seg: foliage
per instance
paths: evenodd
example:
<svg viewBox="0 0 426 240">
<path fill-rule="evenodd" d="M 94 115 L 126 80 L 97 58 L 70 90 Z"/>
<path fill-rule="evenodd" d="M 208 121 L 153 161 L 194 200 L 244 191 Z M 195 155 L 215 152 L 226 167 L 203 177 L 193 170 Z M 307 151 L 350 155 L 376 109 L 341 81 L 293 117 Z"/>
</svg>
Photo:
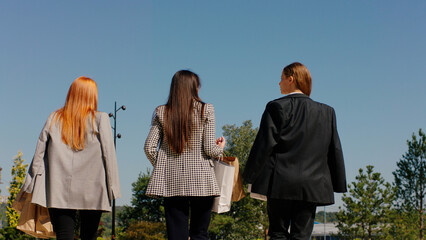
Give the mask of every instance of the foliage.
<svg viewBox="0 0 426 240">
<path fill-rule="evenodd" d="M 97 232 L 97 236 L 104 236 L 106 230 L 104 222 L 100 221 L 99 224 Z"/>
<path fill-rule="evenodd" d="M 100 236 L 104 238 L 105 239 L 111 239 L 112 229 L 112 212 L 104 212 L 102 215 L 98 231 L 98 236 Z M 122 206 L 116 206 L 115 211 L 116 209 L 116 216 L 119 215 L 123 208 Z M 116 224 L 116 236 L 117 234 L 117 230 L 119 229 Z M 117 223 L 117 219 L 116 217 L 116 221 Z"/>
<path fill-rule="evenodd" d="M 98 232 L 98 236 L 100 236 L 106 239 L 110 239 L 111 237 L 112 232 L 111 227 L 112 227 L 111 222 L 112 215 L 111 212 L 105 212 L 107 213 L 103 213 L 99 224 Z"/>
<path fill-rule="evenodd" d="M 244 168 L 247 160 L 252 146 L 256 137 L 259 128 L 253 128 L 251 120 L 245 120 L 239 128 L 235 124 L 231 125 L 226 125 L 222 127 L 223 133 L 226 139 L 226 147 L 224 153 L 227 156 L 234 156 L 238 157 L 240 166 L 240 170 L 241 172 Z"/>
<path fill-rule="evenodd" d="M 1 229 L 0 230 L 0 240 L 12 240 L 10 239 L 17 240 L 33 240 L 37 239 L 32 237 L 28 235 L 27 235 L 21 231 L 16 229 L 16 227 L 9 227 Z"/>
<path fill-rule="evenodd" d="M 266 207 L 266 202 L 260 201 L 247 197 L 237 202 L 233 202 L 229 212 L 220 214 L 213 213 L 210 227 L 209 228 L 209 233 L 210 239 L 248 239 L 263 238 L 268 228 L 268 221 Z"/>
<path fill-rule="evenodd" d="M 266 206 L 266 202 L 260 201 L 247 197 L 237 202 L 232 203 L 231 209 L 228 213 L 217 214 L 213 213 L 211 223 L 209 229 L 209 235 L 210 239 L 244 239 L 263 238 L 268 227 L 268 223 Z M 248 156 L 257 133 L 257 129 L 254 129 L 250 120 L 244 121 L 242 125 L 238 127 L 235 125 L 225 125 L 223 129 L 227 144 L 225 151 L 225 155 L 238 157 L 240 165 L 240 171 L 243 172 Z"/>
<path fill-rule="evenodd" d="M 385 239 L 391 226 L 389 217 L 390 213 L 390 208 L 395 197 L 394 192 L 395 191 L 388 182 L 385 182 L 380 173 L 373 172 L 373 166 L 369 165 L 365 174 L 363 169 L 359 169 L 359 174 L 356 178 L 357 181 L 352 183 L 349 187 L 349 195 L 345 193 L 342 198 L 344 205 L 344 209 L 340 208 L 338 215 L 339 222 L 337 226 L 339 230 L 339 235 L 340 237 L 352 239 L 358 237 L 364 239 L 372 239 L 373 236 L 378 239 Z"/>
<path fill-rule="evenodd" d="M 160 240 L 165 239 L 166 227 L 165 223 L 161 222 L 137 221 L 139 222 L 132 222 L 124 233 L 119 236 L 119 240 L 132 240 L 136 239 L 155 240 Z"/>
<path fill-rule="evenodd" d="M 7 203 L 1 202 L 0 205 L 0 211 L 1 221 L 1 225 L 2 227 L 7 226 L 6 212 L 7 208 Z"/>
<path fill-rule="evenodd" d="M 12 207 L 12 205 L 24 182 L 26 174 L 26 171 L 28 164 L 23 164 L 24 160 L 22 157 L 22 152 L 18 152 L 18 156 L 15 156 L 14 163 L 11 170 L 12 180 L 8 189 L 9 191 L 10 196 L 8 197 L 7 208 L 6 214 L 9 226 L 12 227 L 16 227 L 19 219 L 19 215 Z"/>
<path fill-rule="evenodd" d="M 396 207 L 402 212 L 409 213 L 410 216 L 416 220 L 413 224 L 413 228 L 416 229 L 419 239 L 423 239 L 425 207 L 424 201 L 426 190 L 426 160 L 425 162 L 426 154 L 426 136 L 422 129 L 419 129 L 418 139 L 413 132 L 411 141 L 407 139 L 408 150 L 397 163 L 397 170 L 393 172 L 397 189 L 397 198 Z"/>
<path fill-rule="evenodd" d="M 235 221 L 234 220 L 231 215 L 225 214 L 220 214 L 212 213 L 212 218 L 209 227 L 209 235 L 210 239 L 226 239 L 226 238 L 232 231 L 233 225 Z"/>
<path fill-rule="evenodd" d="M 392 209 L 388 217 L 389 221 L 390 224 L 391 222 L 391 226 L 388 230 L 388 235 L 386 239 L 417 239 L 418 235 L 416 232 L 414 227 L 416 222 L 417 222 L 415 216 L 415 212 L 407 212 L 401 211 L 397 209 Z"/>
<path fill-rule="evenodd" d="M 150 172 L 148 169 L 146 173 L 140 173 L 138 178 L 136 182 L 132 183 L 132 193 L 131 206 L 124 206 L 122 210 L 118 215 L 119 223 L 118 225 L 122 227 L 126 230 L 130 226 L 132 222 L 139 222 L 143 221 L 154 222 L 164 222 L 164 214 L 163 199 L 152 198 L 145 195 L 150 176 Z"/>
<path fill-rule="evenodd" d="M 326 223 L 336 222 L 338 221 L 337 214 L 339 213 L 335 212 L 327 212 L 326 210 Z M 323 223 L 324 221 L 324 211 L 319 211 L 316 213 L 315 220 L 316 222 Z"/>
</svg>

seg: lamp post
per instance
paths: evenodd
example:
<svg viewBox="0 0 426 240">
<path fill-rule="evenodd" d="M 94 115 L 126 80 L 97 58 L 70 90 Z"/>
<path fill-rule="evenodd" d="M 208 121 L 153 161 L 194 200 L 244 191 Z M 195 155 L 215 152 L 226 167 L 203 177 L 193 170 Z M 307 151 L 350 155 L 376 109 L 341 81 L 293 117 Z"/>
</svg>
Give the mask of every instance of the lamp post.
<svg viewBox="0 0 426 240">
<path fill-rule="evenodd" d="M 116 138 L 121 138 L 121 134 L 119 132 L 117 135 L 117 126 L 116 128 L 117 120 L 117 113 L 121 108 L 123 111 L 127 108 L 123 105 L 117 109 L 117 103 L 115 100 L 114 111 L 113 113 L 109 113 L 109 117 L 112 117 L 114 121 L 114 126 L 111 128 L 115 131 L 113 132 L 114 140 L 114 145 L 116 149 Z M 115 201 L 113 198 L 112 203 L 112 239 L 115 239 Z"/>
<path fill-rule="evenodd" d="M 326 232 L 326 206 L 324 206 L 324 240 L 326 240 L 326 235 L 327 237 Z"/>
</svg>

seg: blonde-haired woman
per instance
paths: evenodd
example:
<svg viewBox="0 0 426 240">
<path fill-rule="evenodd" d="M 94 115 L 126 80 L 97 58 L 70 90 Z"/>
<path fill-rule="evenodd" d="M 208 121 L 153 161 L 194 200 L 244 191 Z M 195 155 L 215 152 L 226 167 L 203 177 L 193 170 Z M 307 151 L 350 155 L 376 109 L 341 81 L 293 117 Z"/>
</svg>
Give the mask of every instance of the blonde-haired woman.
<svg viewBox="0 0 426 240">
<path fill-rule="evenodd" d="M 79 211 L 80 221 L 80 236 L 82 240 L 96 239 L 97 230 L 102 212 L 111 210 L 111 201 L 121 196 L 116 158 L 110 121 L 107 113 L 97 111 L 97 85 L 92 79 L 85 77 L 79 77 L 71 84 L 64 106 L 51 114 L 40 134 L 34 156 L 24 185 L 21 191 L 32 193 L 32 203 L 40 205 L 49 209 L 50 217 L 58 240 L 69 240 L 74 239 L 74 230 L 77 209 Z"/>
</svg>

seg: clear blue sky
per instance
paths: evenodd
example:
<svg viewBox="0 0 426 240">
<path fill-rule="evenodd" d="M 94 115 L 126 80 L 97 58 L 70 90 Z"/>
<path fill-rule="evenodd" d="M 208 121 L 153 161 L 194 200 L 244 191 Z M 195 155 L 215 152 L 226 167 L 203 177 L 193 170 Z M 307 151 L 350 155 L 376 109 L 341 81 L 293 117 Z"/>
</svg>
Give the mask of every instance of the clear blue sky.
<svg viewBox="0 0 426 240">
<path fill-rule="evenodd" d="M 313 77 L 312 99 L 331 105 L 336 109 L 338 124 L 346 162 L 348 182 L 354 181 L 359 169 L 371 164 L 391 183 L 397 162 L 407 149 L 406 140 L 420 128 L 426 128 L 425 92 L 426 88 L 426 1 L 420 1 L 280 1 L 198 1 L 1 1 L 0 6 L 0 110 L 0 165 L 3 169 L 2 195 L 8 195 L 6 187 L 11 179 L 10 173 L 13 157 L 21 150 L 27 163 L 31 161 L 39 133 L 48 115 L 63 105 L 70 83 L 79 76 L 86 75 L 98 82 L 100 111 L 111 112 L 115 101 L 126 106 L 128 110 L 118 112 L 118 130 L 124 137 L 118 141 L 117 151 L 123 197 L 117 201 L 118 205 L 129 204 L 131 196 L 131 183 L 137 180 L 138 174 L 151 167 L 143 152 L 143 145 L 149 129 L 152 112 L 156 106 L 166 102 L 171 76 L 179 69 L 191 69 L 202 77 L 201 98 L 215 105 L 217 137 L 222 134 L 221 127 L 226 124 L 240 125 L 244 120 L 252 120 L 257 127 L 266 103 L 281 96 L 278 84 L 282 68 L 293 61 L 300 61 L 308 67 Z"/>
</svg>

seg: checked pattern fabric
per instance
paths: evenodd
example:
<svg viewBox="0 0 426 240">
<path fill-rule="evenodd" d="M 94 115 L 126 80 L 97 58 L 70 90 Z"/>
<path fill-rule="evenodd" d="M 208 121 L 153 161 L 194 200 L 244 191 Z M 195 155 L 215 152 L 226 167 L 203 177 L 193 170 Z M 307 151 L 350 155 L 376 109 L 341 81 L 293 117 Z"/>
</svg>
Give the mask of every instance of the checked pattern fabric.
<svg viewBox="0 0 426 240">
<path fill-rule="evenodd" d="M 144 149 L 147 157 L 154 168 L 147 188 L 146 195 L 153 197 L 195 196 L 219 196 L 219 191 L 214 172 L 212 158 L 218 158 L 224 151 L 216 145 L 215 130 L 215 117 L 213 104 L 205 104 L 204 111 L 204 117 L 201 119 L 201 115 L 202 104 L 198 102 L 194 103 L 192 134 L 189 144 L 185 149 L 183 153 L 179 154 L 170 149 L 163 130 L 165 105 L 158 106 L 155 110 L 151 128 L 145 143 Z"/>
</svg>

